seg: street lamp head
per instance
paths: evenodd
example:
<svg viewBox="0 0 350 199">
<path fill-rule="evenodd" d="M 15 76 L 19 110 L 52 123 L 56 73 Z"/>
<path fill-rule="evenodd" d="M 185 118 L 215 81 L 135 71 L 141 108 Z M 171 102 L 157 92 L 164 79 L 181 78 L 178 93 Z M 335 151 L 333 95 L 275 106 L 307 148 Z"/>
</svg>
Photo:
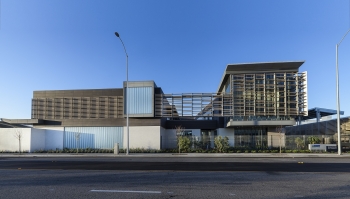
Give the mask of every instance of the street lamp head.
<svg viewBox="0 0 350 199">
<path fill-rule="evenodd" d="M 118 37 L 120 37 L 118 32 L 115 32 L 115 35 Z"/>
</svg>

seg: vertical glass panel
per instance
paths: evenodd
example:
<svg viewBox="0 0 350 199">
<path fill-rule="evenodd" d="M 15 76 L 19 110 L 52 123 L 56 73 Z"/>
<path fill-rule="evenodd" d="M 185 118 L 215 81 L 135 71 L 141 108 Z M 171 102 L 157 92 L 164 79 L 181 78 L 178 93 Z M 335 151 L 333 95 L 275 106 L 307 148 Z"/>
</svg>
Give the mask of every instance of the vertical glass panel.
<svg viewBox="0 0 350 199">
<path fill-rule="evenodd" d="M 152 114 L 153 112 L 153 88 L 151 87 L 129 87 L 128 90 L 126 97 L 127 95 L 127 100 L 125 100 L 129 106 L 129 114 Z M 124 111 L 126 115 L 126 108 L 125 108 Z"/>
<path fill-rule="evenodd" d="M 226 85 L 225 86 L 225 93 L 231 93 L 231 84 L 230 77 L 227 81 Z"/>
<path fill-rule="evenodd" d="M 123 149 L 123 127 L 65 127 L 64 136 L 64 148 L 85 148 L 108 149 L 112 149 L 115 143 L 119 143 L 119 147 Z M 79 135 L 79 138 L 77 139 L 76 135 Z"/>
</svg>

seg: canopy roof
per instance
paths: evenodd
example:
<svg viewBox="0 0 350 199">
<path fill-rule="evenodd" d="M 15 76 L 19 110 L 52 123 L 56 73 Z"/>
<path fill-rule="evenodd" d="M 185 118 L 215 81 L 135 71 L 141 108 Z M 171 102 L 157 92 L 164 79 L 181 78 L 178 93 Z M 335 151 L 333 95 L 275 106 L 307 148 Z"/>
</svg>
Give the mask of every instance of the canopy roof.
<svg viewBox="0 0 350 199">
<path fill-rule="evenodd" d="M 24 125 L 18 124 L 11 124 L 6 122 L 0 121 L 0 128 L 31 128 L 29 127 Z"/>
<path fill-rule="evenodd" d="M 251 73 L 256 73 L 277 72 L 298 72 L 299 67 L 306 61 L 287 61 L 285 62 L 268 62 L 248 63 L 232 64 L 228 64 L 225 70 L 222 78 L 218 88 L 217 92 L 220 92 L 223 88 L 230 74 Z"/>
<path fill-rule="evenodd" d="M 328 109 L 316 107 L 308 110 L 308 115 L 306 116 L 301 116 L 301 120 L 316 119 L 318 118 L 319 119 L 317 116 L 319 114 L 320 118 L 321 117 L 329 116 L 337 114 L 337 110 Z M 340 115 L 344 115 L 344 111 L 340 111 Z"/>
</svg>

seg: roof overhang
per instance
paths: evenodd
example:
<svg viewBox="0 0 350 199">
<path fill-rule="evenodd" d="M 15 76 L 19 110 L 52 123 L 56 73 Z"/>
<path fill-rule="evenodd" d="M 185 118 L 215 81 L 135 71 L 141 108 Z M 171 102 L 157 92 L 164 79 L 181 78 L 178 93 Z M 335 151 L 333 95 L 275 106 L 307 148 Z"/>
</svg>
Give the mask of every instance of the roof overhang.
<svg viewBox="0 0 350 199">
<path fill-rule="evenodd" d="M 228 122 L 226 127 L 232 127 L 249 126 L 291 126 L 295 125 L 295 120 L 276 120 L 268 121 L 262 120 L 264 121 L 259 120 L 249 121 L 232 121 L 232 120 Z"/>
<path fill-rule="evenodd" d="M 38 124 L 42 124 L 43 122 L 43 120 L 39 119 L 9 119 L 1 118 L 1 121 L 11 124 L 20 124 L 27 125 Z"/>
<path fill-rule="evenodd" d="M 316 108 L 309 109 L 308 111 L 308 115 L 306 116 L 301 116 L 301 120 L 315 119 L 316 118 L 317 120 L 317 114 L 320 114 L 320 117 L 324 117 L 328 116 L 335 115 L 337 114 L 337 110 L 328 109 L 315 107 Z M 340 115 L 344 115 L 344 111 L 340 111 Z"/>
<path fill-rule="evenodd" d="M 228 64 L 225 70 L 219 85 L 217 92 L 218 94 L 223 88 L 225 83 L 229 77 L 230 74 L 255 73 L 277 72 L 297 72 L 300 67 L 305 61 L 288 61 L 284 62 L 266 62 L 248 63 L 232 64 Z"/>
</svg>

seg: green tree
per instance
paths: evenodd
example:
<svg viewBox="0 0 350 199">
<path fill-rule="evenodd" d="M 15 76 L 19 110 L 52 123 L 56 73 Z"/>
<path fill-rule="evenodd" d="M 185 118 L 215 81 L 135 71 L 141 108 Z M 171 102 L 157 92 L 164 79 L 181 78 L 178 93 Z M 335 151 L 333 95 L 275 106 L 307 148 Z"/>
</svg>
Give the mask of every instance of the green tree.
<svg viewBox="0 0 350 199">
<path fill-rule="evenodd" d="M 304 140 L 302 138 L 298 137 L 296 138 L 295 139 L 295 144 L 296 144 L 298 149 L 304 148 L 305 147 L 304 142 Z"/>
<path fill-rule="evenodd" d="M 227 151 L 227 150 L 229 147 L 229 143 L 228 141 L 229 139 L 226 135 L 223 139 L 222 136 L 216 136 L 214 140 L 215 148 L 217 151 L 218 152 L 222 153 L 226 151 Z"/>
<path fill-rule="evenodd" d="M 185 128 L 180 125 L 181 126 L 176 126 L 175 129 L 176 134 L 177 138 L 177 143 L 179 151 L 180 154 L 182 152 L 180 151 L 187 152 L 188 152 L 191 147 L 192 143 L 191 142 L 190 136 L 184 135 L 185 133 Z"/>
<path fill-rule="evenodd" d="M 310 144 L 320 144 L 321 142 L 320 138 L 317 136 L 312 136 L 308 137 L 308 140 Z"/>
<path fill-rule="evenodd" d="M 178 141 L 179 153 L 181 152 L 179 151 L 185 152 L 189 152 L 189 150 L 191 146 L 191 141 L 189 137 L 190 136 L 178 136 Z"/>
</svg>

